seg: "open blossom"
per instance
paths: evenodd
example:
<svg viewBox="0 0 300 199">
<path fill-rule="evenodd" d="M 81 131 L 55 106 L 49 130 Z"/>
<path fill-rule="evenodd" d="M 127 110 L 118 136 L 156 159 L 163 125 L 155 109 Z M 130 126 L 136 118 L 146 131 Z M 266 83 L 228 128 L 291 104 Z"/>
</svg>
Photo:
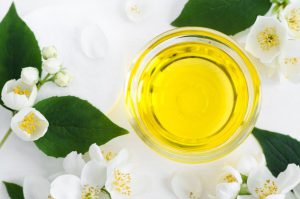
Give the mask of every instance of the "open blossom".
<svg viewBox="0 0 300 199">
<path fill-rule="evenodd" d="M 179 199 L 200 199 L 202 194 L 202 183 L 200 179 L 196 176 L 190 173 L 184 172 L 176 172 L 172 178 L 171 181 L 171 187 L 174 193 L 177 197 Z"/>
<path fill-rule="evenodd" d="M 37 84 L 37 83 L 39 79 L 39 72 L 37 68 L 31 67 L 25 67 L 27 68 L 23 68 L 21 72 L 21 81 L 29 85 L 33 85 Z"/>
<path fill-rule="evenodd" d="M 33 108 L 24 108 L 16 114 L 13 117 L 11 121 L 11 128 L 12 130 L 17 136 L 26 141 L 33 141 L 38 139 L 45 135 L 48 129 L 49 124 L 47 120 L 40 112 Z"/>
<path fill-rule="evenodd" d="M 37 96 L 37 89 L 36 85 L 31 85 L 25 84 L 21 79 L 19 80 L 11 80 L 7 82 L 4 86 L 1 94 L 1 98 L 5 106 L 6 106 L 14 110 L 21 110 L 22 108 L 29 107 L 33 106 Z"/>
<path fill-rule="evenodd" d="M 286 194 L 297 186 L 300 182 L 300 168 L 294 164 L 290 164 L 285 171 L 280 173 L 277 178 L 272 175 L 268 168 L 264 166 L 258 168 L 252 172 L 250 174 L 247 181 L 248 190 L 252 194 L 253 198 L 266 199 L 284 199 Z"/>
<path fill-rule="evenodd" d="M 56 46 L 47 46 L 49 47 L 44 47 L 42 50 L 42 55 L 45 60 L 49 59 L 50 58 L 56 58 L 57 56 L 57 51 L 55 47 Z"/>
<path fill-rule="evenodd" d="M 293 82 L 300 82 L 300 41 L 294 40 L 288 40 L 286 44 L 284 48 L 284 49 L 279 57 L 279 62 L 281 71 L 285 77 L 289 80 Z"/>
<path fill-rule="evenodd" d="M 50 58 L 46 60 L 45 60 L 42 65 L 43 69 L 44 70 L 48 73 L 53 75 L 54 74 L 58 73 L 61 70 L 62 64 L 60 60 L 56 58 Z"/>
<path fill-rule="evenodd" d="M 69 84 L 71 80 L 71 76 L 69 75 L 67 71 L 64 70 L 59 72 L 55 75 L 54 79 L 54 83 L 59 86 L 61 87 L 65 87 L 69 85 L 67 84 Z"/>
<path fill-rule="evenodd" d="M 298 1 L 291 3 L 286 7 L 282 13 L 282 21 L 287 25 L 290 35 L 297 38 L 300 38 L 300 2 Z"/>
<path fill-rule="evenodd" d="M 280 53 L 286 41 L 287 37 L 287 33 L 286 29 L 276 18 L 272 17 L 258 16 L 247 37 L 245 49 L 255 57 L 259 59 L 263 63 L 271 63 Z"/>
</svg>

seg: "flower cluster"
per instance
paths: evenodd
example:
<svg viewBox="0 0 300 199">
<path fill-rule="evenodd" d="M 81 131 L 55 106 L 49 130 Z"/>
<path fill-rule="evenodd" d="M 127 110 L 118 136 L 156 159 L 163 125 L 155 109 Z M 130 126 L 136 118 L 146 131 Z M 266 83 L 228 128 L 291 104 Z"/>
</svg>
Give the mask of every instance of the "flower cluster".
<svg viewBox="0 0 300 199">
<path fill-rule="evenodd" d="M 133 164 L 129 163 L 129 155 L 127 150 L 123 149 L 116 153 L 111 151 L 103 152 L 98 145 L 94 144 L 90 146 L 88 154 L 87 161 L 85 161 L 83 156 L 74 151 L 67 155 L 63 162 L 63 166 L 65 171 L 61 174 L 57 174 L 52 180 L 37 176 L 26 177 L 24 180 L 23 189 L 25 199 L 39 199 L 43 198 L 56 199 L 83 199 L 130 198 L 144 191 L 145 186 L 139 182 L 146 181 L 145 177 L 137 173 Z"/>
<path fill-rule="evenodd" d="M 42 137 L 47 131 L 49 124 L 46 118 L 38 111 L 31 107 L 35 104 L 38 92 L 39 89 L 47 82 L 53 81 L 59 86 L 63 87 L 68 85 L 70 81 L 70 75 L 62 68 L 62 64 L 57 57 L 57 52 L 54 46 L 42 48 L 42 55 L 44 59 L 43 64 L 43 72 L 45 73 L 44 78 L 40 78 L 40 75 L 38 69 L 34 67 L 27 67 L 22 69 L 20 79 L 17 80 L 13 79 L 6 82 L 2 90 L 1 97 L 5 108 L 13 111 L 14 115 L 11 121 L 11 130 L 18 136 L 22 139 L 26 141 L 33 141 L 38 139 Z"/>
<path fill-rule="evenodd" d="M 300 199 L 300 167 L 294 164 L 289 164 L 284 172 L 281 172 L 277 177 L 273 176 L 265 165 L 265 161 L 258 161 L 252 156 L 243 156 L 235 167 L 231 166 L 227 166 L 223 168 L 223 172 L 220 176 L 214 195 L 209 195 L 209 198 L 214 199 Z M 202 185 L 200 180 L 193 175 L 177 174 L 173 176 L 171 183 L 173 190 L 177 197 L 181 199 L 198 199 L 202 198 Z"/>
<path fill-rule="evenodd" d="M 245 48 L 248 52 L 256 58 L 264 65 L 274 70 L 279 71 L 289 80 L 293 82 L 300 82 L 300 2 L 296 1 L 289 4 L 283 9 L 283 7 L 279 6 L 278 15 L 274 16 L 258 16 L 247 37 Z"/>
</svg>

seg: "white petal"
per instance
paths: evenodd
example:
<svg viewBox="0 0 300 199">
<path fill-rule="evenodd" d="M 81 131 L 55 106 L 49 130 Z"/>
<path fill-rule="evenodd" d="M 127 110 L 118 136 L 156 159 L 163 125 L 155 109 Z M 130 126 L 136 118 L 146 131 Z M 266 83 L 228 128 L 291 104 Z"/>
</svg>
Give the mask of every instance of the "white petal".
<svg viewBox="0 0 300 199">
<path fill-rule="evenodd" d="M 279 62 L 281 71 L 285 77 L 286 78 L 291 81 L 296 83 L 299 82 L 300 82 L 300 41 L 294 40 L 288 40 L 284 48 L 279 57 Z"/>
<path fill-rule="evenodd" d="M 15 115 L 14 116 L 11 121 L 11 127 L 14 133 L 19 137 L 25 141 L 33 141 L 38 139 L 45 135 L 46 131 L 47 132 L 49 124 L 47 120 L 40 112 L 33 108 L 24 108 Z M 36 126 L 36 130 L 31 134 L 27 133 L 27 132 L 22 130 L 19 126 L 20 123 L 24 118 L 27 114 L 32 113 L 35 115 L 35 119 L 37 120 L 38 125 Z"/>
<path fill-rule="evenodd" d="M 92 144 L 89 148 L 89 155 L 91 160 L 93 160 L 101 162 L 105 162 L 105 160 L 103 156 L 102 152 L 100 148 L 97 144 Z"/>
<path fill-rule="evenodd" d="M 300 184 L 296 186 L 293 191 L 294 191 L 295 196 L 299 199 L 300 199 Z"/>
<path fill-rule="evenodd" d="M 87 26 L 82 30 L 80 39 L 81 45 L 81 47 L 85 55 L 90 58 L 94 59 L 98 59 L 103 58 L 107 55 L 108 51 L 108 42 L 106 36 L 99 25 L 93 24 L 95 25 L 91 25 Z"/>
<path fill-rule="evenodd" d="M 216 198 L 221 199 L 235 199 L 237 196 L 240 190 L 240 184 L 238 183 L 221 183 L 216 186 Z"/>
<path fill-rule="evenodd" d="M 272 17 L 270 17 L 258 16 L 255 23 L 253 25 L 247 38 L 245 49 L 249 52 L 255 57 L 259 59 L 260 59 L 261 62 L 266 63 L 270 63 L 275 59 L 273 58 L 277 57 L 282 49 L 283 44 L 284 45 L 287 38 L 287 32 L 285 28 L 276 18 Z M 265 30 L 268 30 L 272 32 L 275 36 L 276 41 L 274 45 L 270 45 L 269 48 L 267 45 L 263 45 L 259 42 L 263 42 L 265 40 L 259 38 L 267 31 Z M 263 48 L 263 46 L 267 46 L 267 47 Z"/>
<path fill-rule="evenodd" d="M 289 191 L 286 195 L 285 199 L 297 199 L 297 197 L 293 194 L 295 193 L 290 192 Z"/>
<path fill-rule="evenodd" d="M 243 158 L 242 156 L 238 162 L 237 166 L 237 170 L 244 175 L 248 176 L 250 172 L 258 166 L 258 163 L 256 159 L 251 155 L 244 155 Z"/>
<path fill-rule="evenodd" d="M 46 60 L 45 60 L 42 65 L 43 69 L 44 70 L 48 73 L 51 74 L 55 74 L 60 71 L 62 64 L 60 60 L 56 58 L 50 58 Z"/>
<path fill-rule="evenodd" d="M 107 170 L 106 166 L 102 163 L 95 161 L 91 160 L 93 161 L 89 161 L 85 166 L 82 171 L 81 180 L 82 185 L 88 185 L 90 186 L 102 188 L 104 186 L 106 179 Z"/>
<path fill-rule="evenodd" d="M 75 176 L 80 176 L 83 168 L 85 166 L 85 162 L 82 157 L 82 154 L 78 154 L 76 151 L 72 151 L 74 152 L 69 153 L 65 158 L 63 162 L 63 166 L 65 171 L 70 174 L 77 175 Z"/>
<path fill-rule="evenodd" d="M 23 185 L 23 191 L 25 199 L 37 199 L 48 198 L 50 191 L 50 184 L 48 180 L 42 177 L 38 176 L 32 176 L 28 177 L 25 177 Z"/>
<path fill-rule="evenodd" d="M 234 168 L 230 166 L 225 166 L 223 169 L 223 174 L 222 172 L 220 182 L 231 183 L 227 181 L 226 182 L 226 177 L 229 176 L 235 177 L 233 178 L 235 179 L 237 183 L 241 184 L 242 182 L 242 178 L 239 172 L 239 171 Z"/>
<path fill-rule="evenodd" d="M 128 18 L 132 21 L 140 21 L 144 19 L 148 16 L 150 7 L 151 5 L 151 1 L 147 0 L 126 0 L 125 5 L 125 11 Z"/>
<path fill-rule="evenodd" d="M 21 72 L 21 80 L 25 83 L 29 85 L 33 85 L 37 83 L 39 79 L 39 72 L 37 68 L 33 67 L 25 67 L 27 68 L 23 68 Z"/>
<path fill-rule="evenodd" d="M 64 175 L 57 177 L 51 184 L 50 193 L 53 198 L 58 199 L 80 199 L 81 197 L 82 189 L 81 185 L 80 180 L 77 176 L 71 175 Z"/>
<path fill-rule="evenodd" d="M 253 171 L 252 171 L 248 177 L 247 184 L 249 192 L 254 196 L 258 196 L 255 190 L 258 188 L 259 188 L 263 187 L 264 183 L 268 180 L 276 182 L 276 180 L 267 167 L 263 166 L 262 166 L 260 167 L 259 167 Z"/>
<path fill-rule="evenodd" d="M 283 194 L 284 194 L 290 191 L 297 186 L 300 182 L 300 167 L 294 164 L 289 164 L 286 170 L 278 175 L 277 180 L 279 187 L 279 192 Z"/>
<path fill-rule="evenodd" d="M 265 198 L 266 199 L 285 199 L 285 195 L 283 194 L 273 194 L 275 195 L 270 195 Z"/>
<path fill-rule="evenodd" d="M 300 2 L 298 1 L 294 2 L 290 2 L 283 11 L 281 15 L 281 19 L 288 28 L 289 32 L 290 35 L 297 38 L 300 38 Z"/>
<path fill-rule="evenodd" d="M 202 194 L 202 184 L 200 179 L 194 175 L 190 173 L 183 172 L 177 173 L 175 173 L 171 180 L 171 187 L 178 199 L 190 199 L 191 194 L 194 196 L 192 197 L 196 199 L 200 199 Z"/>
<path fill-rule="evenodd" d="M 127 161 L 129 157 L 129 153 L 127 149 L 123 149 L 121 150 L 120 150 L 116 157 L 109 162 L 109 167 L 116 167 L 124 163 L 126 163 L 126 161 Z"/>
<path fill-rule="evenodd" d="M 236 198 L 239 199 L 256 199 L 256 198 L 250 195 L 240 195 Z"/>
</svg>

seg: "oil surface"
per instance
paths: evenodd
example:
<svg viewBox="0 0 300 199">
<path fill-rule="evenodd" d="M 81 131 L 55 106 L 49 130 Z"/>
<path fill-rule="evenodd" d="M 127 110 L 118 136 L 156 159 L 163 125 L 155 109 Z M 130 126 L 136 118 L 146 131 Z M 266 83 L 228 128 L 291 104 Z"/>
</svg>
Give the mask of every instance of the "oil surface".
<svg viewBox="0 0 300 199">
<path fill-rule="evenodd" d="M 141 118 L 149 133 L 157 139 L 162 144 L 167 147 L 185 151 L 198 151 L 211 149 L 220 145 L 228 140 L 242 123 L 247 109 L 248 99 L 248 92 L 245 77 L 237 64 L 230 56 L 220 49 L 208 44 L 192 42 L 184 42 L 172 46 L 157 54 L 146 66 L 142 74 L 138 84 L 138 110 Z"/>
</svg>

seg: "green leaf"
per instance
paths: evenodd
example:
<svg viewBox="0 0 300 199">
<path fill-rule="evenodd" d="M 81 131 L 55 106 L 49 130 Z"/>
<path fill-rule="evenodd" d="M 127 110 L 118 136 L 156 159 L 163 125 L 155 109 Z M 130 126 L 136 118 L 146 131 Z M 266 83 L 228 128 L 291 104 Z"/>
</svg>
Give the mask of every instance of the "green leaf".
<svg viewBox="0 0 300 199">
<path fill-rule="evenodd" d="M 11 199 L 24 199 L 23 192 L 23 188 L 20 186 L 16 184 L 7 182 L 3 182 L 7 190 L 8 194 L 9 195 Z"/>
<path fill-rule="evenodd" d="M 25 23 L 18 15 L 14 4 L 12 4 L 8 12 L 0 24 L 0 88 L 1 90 L 5 83 L 5 82 L 11 79 L 19 79 L 20 77 L 21 70 L 23 67 L 32 66 L 38 68 L 41 72 L 41 54 L 39 46 L 37 41 L 33 33 L 30 29 Z"/>
<path fill-rule="evenodd" d="M 206 27 L 214 29 L 222 32 L 226 34 L 231 35 L 235 34 L 248 28 L 254 23 L 258 15 L 263 15 L 270 9 L 271 5 L 270 0 L 189 0 L 180 15 L 176 20 L 172 22 L 172 25 L 177 27 L 190 26 L 195 26 Z"/>
<path fill-rule="evenodd" d="M 35 108 L 41 112 L 46 117 L 49 122 L 49 126 L 48 131 L 45 136 L 36 141 L 35 142 L 39 149 L 49 156 L 60 157 L 64 157 L 69 153 L 73 151 L 84 153 L 88 151 L 90 145 L 94 143 L 101 145 L 118 136 L 120 136 L 128 133 L 126 130 L 118 126 L 111 121 L 100 111 L 89 103 L 76 97 L 70 96 L 63 97 L 54 97 L 43 100 L 36 104 Z"/>
<path fill-rule="evenodd" d="M 284 135 L 256 128 L 253 130 L 253 134 L 256 138 L 260 144 L 262 148 L 266 158 L 267 166 L 270 170 L 274 176 L 276 176 L 287 168 L 288 164 L 294 163 L 300 166 L 300 142 L 293 138 L 287 135 Z"/>
</svg>

